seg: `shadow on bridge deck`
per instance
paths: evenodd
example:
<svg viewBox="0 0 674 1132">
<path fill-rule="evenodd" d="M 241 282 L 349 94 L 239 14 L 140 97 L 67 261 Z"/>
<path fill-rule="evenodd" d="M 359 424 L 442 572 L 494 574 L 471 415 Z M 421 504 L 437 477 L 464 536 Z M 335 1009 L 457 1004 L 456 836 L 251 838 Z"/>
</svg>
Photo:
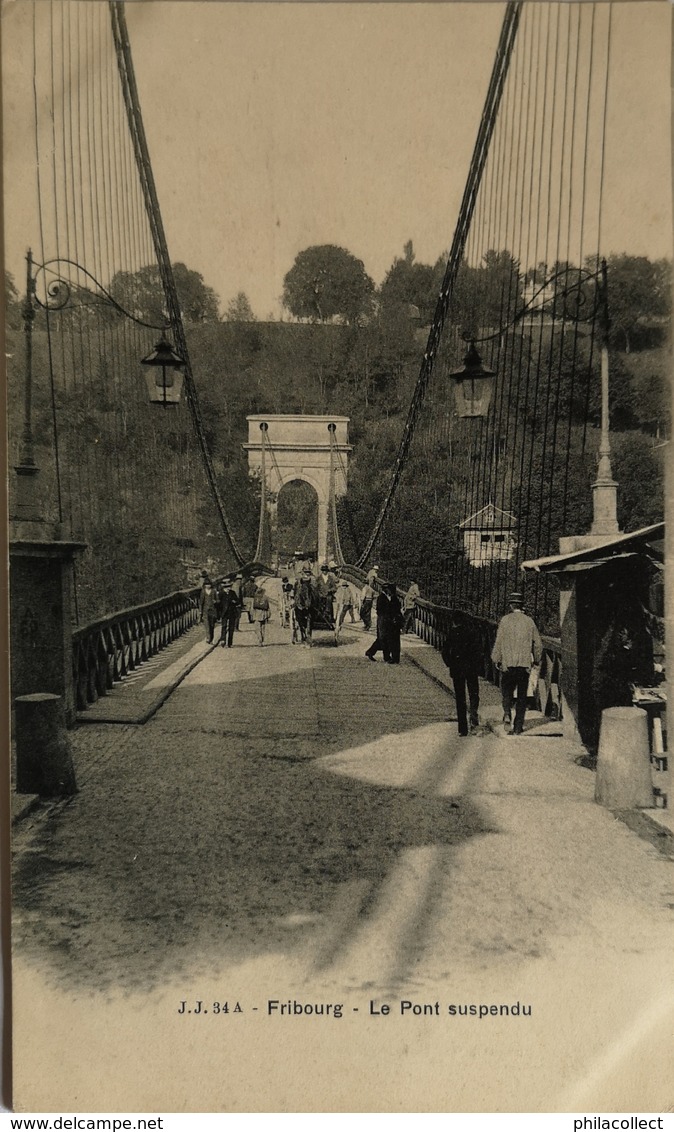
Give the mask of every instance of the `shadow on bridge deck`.
<svg viewBox="0 0 674 1132">
<path fill-rule="evenodd" d="M 300 958 L 306 970 L 321 970 L 352 984 L 395 984 L 406 978 L 424 954 L 429 926 L 451 887 L 461 848 L 470 840 L 500 831 L 478 797 L 504 789 L 578 798 L 585 788 L 548 764 L 543 782 L 536 783 L 535 756 L 520 746 L 518 759 L 485 759 L 487 748 L 500 745 L 495 737 L 458 740 L 449 694 L 404 657 L 400 667 L 369 663 L 364 656 L 367 635 L 347 628 L 342 645 L 308 648 L 289 645 L 287 631 L 270 626 L 270 646 L 258 647 L 253 628 L 244 625 L 233 649 L 213 649 L 144 728 L 87 725 L 74 734 L 81 793 L 68 804 L 54 807 L 26 834 L 16 861 L 15 902 L 19 948 L 50 968 L 52 978 L 70 985 L 148 987 L 202 963 L 238 963 L 267 952 Z"/>
<path fill-rule="evenodd" d="M 268 1016 L 268 1000 L 344 1003 L 347 1044 L 339 1048 L 356 1075 L 367 1064 L 371 1082 L 381 1041 L 368 1003 L 400 999 L 447 1002 L 534 1002 L 534 1019 L 452 1023 L 435 1017 L 418 1026 L 449 1027 L 436 1049 L 429 1028 L 392 1031 L 401 1067 L 414 1046 L 412 1092 L 421 1110 L 430 1077 L 449 1071 L 456 1104 L 470 1104 L 470 1073 L 484 1063 L 485 1106 L 503 1104 L 502 1068 L 533 1107 L 549 1110 L 551 1097 L 585 1065 L 657 994 L 656 974 L 672 941 L 668 880 L 651 850 L 592 800 L 594 775 L 574 762 L 575 748 L 544 736 L 458 738 L 447 693 L 408 658 L 397 668 L 364 660 L 365 635 L 349 630 L 341 648 L 253 647 L 253 630 L 245 627 L 235 648 L 210 652 L 144 727 L 87 725 L 73 734 L 81 791 L 75 798 L 21 823 L 15 838 L 14 933 L 15 980 L 37 1002 L 47 1001 L 75 1019 L 73 1049 L 57 1052 L 71 1079 L 78 1079 L 91 1002 L 103 999 L 114 1018 L 110 1033 L 128 1033 L 130 1061 L 139 1017 L 150 1009 L 165 1042 L 192 1042 L 215 1080 L 225 1044 L 237 1074 L 223 1082 L 222 1105 L 231 1105 L 230 1080 L 245 1080 L 250 1093 L 263 1058 L 281 1097 L 287 1087 L 286 1020 Z M 307 1067 L 320 1047 L 327 1066 L 333 1055 L 333 1023 L 315 1020 L 300 1033 Z M 248 1049 L 259 1050 L 259 1064 L 239 1049 L 232 1020 L 214 1020 L 211 1002 L 241 1000 Z M 326 1083 L 332 1105 L 348 1109 L 353 1085 L 337 1076 Z M 200 999 L 211 1011 L 206 1023 L 178 1016 L 180 1001 Z M 150 1042 L 141 1080 L 146 1107 L 154 1096 L 150 1065 L 161 1043 Z M 182 1083 L 163 1076 L 161 1103 L 180 1108 Z M 577 1013 L 567 1011 L 570 987 L 589 1018 L 579 1044 Z M 615 967 L 631 971 L 627 994 L 615 999 Z M 390 1081 L 391 1097 L 409 1096 L 401 1081 Z M 426 648 L 409 639 L 407 653 Z"/>
</svg>

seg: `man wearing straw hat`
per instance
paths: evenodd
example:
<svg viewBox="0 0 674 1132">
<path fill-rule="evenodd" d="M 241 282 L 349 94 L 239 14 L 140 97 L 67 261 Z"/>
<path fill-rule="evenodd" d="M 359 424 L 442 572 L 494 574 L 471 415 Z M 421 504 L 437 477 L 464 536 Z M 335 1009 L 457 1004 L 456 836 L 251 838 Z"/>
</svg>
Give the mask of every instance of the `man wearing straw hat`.
<svg viewBox="0 0 674 1132">
<path fill-rule="evenodd" d="M 540 663 L 542 648 L 541 638 L 533 619 L 523 612 L 523 593 L 515 592 L 509 597 L 509 611 L 500 621 L 492 654 L 492 660 L 501 672 L 501 685 L 503 709 L 503 722 L 507 734 L 511 731 L 513 697 L 516 693 L 515 719 L 512 733 L 518 735 L 522 733 L 526 709 L 529 675 L 533 664 Z"/>
</svg>

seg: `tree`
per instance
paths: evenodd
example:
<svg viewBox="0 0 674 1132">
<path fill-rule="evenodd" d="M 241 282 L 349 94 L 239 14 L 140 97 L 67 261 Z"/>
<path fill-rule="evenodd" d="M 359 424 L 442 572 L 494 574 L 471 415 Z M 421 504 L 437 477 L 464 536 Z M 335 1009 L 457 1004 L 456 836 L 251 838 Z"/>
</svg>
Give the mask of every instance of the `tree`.
<svg viewBox="0 0 674 1132">
<path fill-rule="evenodd" d="M 225 313 L 224 319 L 228 322 L 250 322 L 257 321 L 252 309 L 251 305 L 245 293 L 241 290 L 235 298 L 229 301 Z"/>
<path fill-rule="evenodd" d="M 635 414 L 642 428 L 656 437 L 661 433 L 669 435 L 671 423 L 671 354 L 669 349 L 661 347 L 656 349 L 646 349 L 642 351 L 635 351 L 621 357 L 628 369 L 634 394 Z"/>
<path fill-rule="evenodd" d="M 458 269 L 450 310 L 451 321 L 461 331 L 479 338 L 482 334 L 495 332 L 510 325 L 523 304 L 523 278 L 520 274 L 518 263 L 507 250 L 490 249 L 483 255 L 481 264 L 475 268 L 463 260 Z M 445 261 L 439 260 L 434 269 L 435 286 L 439 289 Z"/>
<path fill-rule="evenodd" d="M 110 286 L 110 291 L 114 299 L 135 317 L 157 326 L 168 321 L 163 288 L 158 266 L 148 265 L 135 272 L 119 272 L 114 276 Z M 173 273 L 179 302 L 184 319 L 192 324 L 219 321 L 218 298 L 214 290 L 205 284 L 202 275 L 180 263 L 173 264 Z"/>
<path fill-rule="evenodd" d="M 284 278 L 283 304 L 295 317 L 325 322 L 336 318 L 350 324 L 359 323 L 370 310 L 374 286 L 372 279 L 366 273 L 362 262 L 345 249 L 332 245 L 321 245 L 308 248 L 298 254 L 292 267 Z"/>
<path fill-rule="evenodd" d="M 434 270 L 432 266 L 415 262 L 412 240 L 408 241 L 404 249 L 404 257 L 395 259 L 380 288 L 380 296 L 382 307 L 399 309 L 414 306 L 418 308 L 421 321 L 426 324 L 432 318 L 434 303 Z"/>
<path fill-rule="evenodd" d="M 611 256 L 608 261 L 608 299 L 612 339 L 628 354 L 636 343 L 640 330 L 648 327 L 649 322 L 667 322 L 671 312 L 671 264 L 665 259 L 652 262 L 646 257 L 623 255 Z"/>
<path fill-rule="evenodd" d="M 612 437 L 612 466 L 614 476 L 618 483 L 618 519 L 622 530 L 630 531 L 661 521 L 664 515 L 664 469 L 659 450 L 653 448 L 652 441 L 642 433 L 634 431 Z"/>
</svg>

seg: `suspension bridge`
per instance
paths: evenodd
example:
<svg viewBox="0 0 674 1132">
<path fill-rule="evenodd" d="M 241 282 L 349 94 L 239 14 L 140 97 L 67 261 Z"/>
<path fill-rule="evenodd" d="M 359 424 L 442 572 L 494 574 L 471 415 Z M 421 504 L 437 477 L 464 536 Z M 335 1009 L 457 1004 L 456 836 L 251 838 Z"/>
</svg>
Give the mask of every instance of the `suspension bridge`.
<svg viewBox="0 0 674 1132">
<path fill-rule="evenodd" d="M 123 6 L 54 4 L 32 15 L 33 84 L 38 215 L 36 250 L 27 263 L 23 344 L 17 341 L 12 363 L 10 433 L 15 467 L 11 513 L 28 524 L 40 521 L 74 544 L 66 619 L 74 624 L 79 708 L 187 624 L 185 592 L 208 560 L 220 574 L 273 560 L 278 493 L 291 478 L 313 482 L 301 459 L 282 473 L 265 413 L 259 415 L 259 459 L 248 465 L 255 478 L 243 490 L 231 472 L 237 458 L 205 420 L 188 331 L 206 315 L 178 297 L 187 269 L 172 264 L 150 160 Z M 448 609 L 462 608 L 479 621 L 485 643 L 484 672 L 490 676 L 488 644 L 509 592 L 522 586 L 521 563 L 556 554 L 560 538 L 589 530 L 595 442 L 588 428 L 597 400 L 607 295 L 601 271 L 605 133 L 608 110 L 612 8 L 507 6 L 453 237 L 397 453 L 372 494 L 370 528 L 353 521 L 347 478 L 348 437 L 342 418 L 316 418 L 312 443 L 325 451 L 315 490 L 318 529 L 309 541 L 360 585 L 372 564 L 404 588 L 415 577 L 424 597 L 417 624 L 430 641 L 440 642 Z M 559 635 L 559 585 L 551 573 L 532 573 L 527 584 L 527 605 L 551 641 Z M 491 408 L 458 407 L 461 391 L 475 390 L 475 374 L 459 368 L 470 340 L 481 373 L 495 375 Z M 138 378 L 138 361 L 167 336 L 173 343 L 173 362 L 148 369 L 151 401 Z M 473 516 L 493 516 L 476 537 L 492 548 L 505 541 L 509 550 L 471 561 L 465 531 Z M 603 475 L 608 535 L 618 533 L 609 456 Z M 550 643 L 547 683 L 559 683 L 559 650 Z M 285 438 L 285 453 L 302 442 L 300 420 Z M 494 528 L 497 515 L 510 517 L 505 535 Z M 185 382 L 181 404 L 173 394 Z"/>
<path fill-rule="evenodd" d="M 536 931 L 552 929 L 537 903 L 521 934 L 500 896 L 495 848 L 474 849 L 501 821 L 515 841 L 513 868 L 537 871 L 532 846 L 546 844 L 542 826 L 558 822 L 567 843 L 600 843 L 585 806 L 590 796 L 578 739 L 595 740 L 599 707 L 589 694 L 594 662 L 625 592 L 646 617 L 656 656 L 663 652 L 661 523 L 621 532 L 610 448 L 608 338 L 612 285 L 605 266 L 605 141 L 611 94 L 613 4 L 507 4 L 458 214 L 441 238 L 450 246 L 430 322 L 418 335 L 418 366 L 401 433 L 383 471 L 373 464 L 368 506 L 354 506 L 348 477 L 371 460 L 366 429 L 353 441 L 339 398 L 320 415 L 257 405 L 226 426 L 199 380 L 204 367 L 217 363 L 194 332 L 207 321 L 208 294 L 189 291 L 190 271 L 172 260 L 151 160 L 155 138 L 146 136 L 124 4 L 31 4 L 32 86 L 38 209 L 21 308 L 10 342 L 12 695 L 60 697 L 76 757 L 82 814 L 77 851 L 95 857 L 102 796 L 133 839 L 146 819 L 144 773 L 156 786 L 156 859 L 168 853 L 165 817 L 175 803 L 176 742 L 189 752 L 189 780 L 182 798 L 187 821 L 197 821 L 206 778 L 215 798 L 226 795 L 231 846 L 215 851 L 217 819 L 204 817 L 203 852 L 225 887 L 217 895 L 186 861 L 203 915 L 197 935 L 206 952 L 220 935 L 224 906 L 247 905 L 227 926 L 227 944 L 254 954 L 286 945 L 292 927 L 312 975 L 355 988 L 373 961 L 376 986 L 400 986 L 413 970 L 431 986 L 449 957 L 441 940 L 446 865 L 458 845 L 469 876 L 486 867 L 494 885 L 478 904 L 484 914 L 492 898 L 507 922 L 503 947 L 534 954 Z M 373 566 L 403 593 L 414 579 L 422 590 L 399 670 L 369 667 L 363 654 L 372 637 L 348 621 L 338 649 L 300 650 L 275 620 L 262 653 L 244 616 L 232 653 L 207 648 L 199 622 L 200 574 L 265 577 L 275 618 L 280 559 L 296 548 L 280 545 L 278 507 L 288 483 L 307 483 L 316 497 L 301 542 L 360 589 Z M 506 754 L 492 645 L 511 590 L 521 590 L 544 639 L 540 670 L 530 692 L 533 715 L 524 755 Z M 457 750 L 448 750 L 447 721 L 455 718 L 440 650 L 457 609 L 471 622 L 480 651 L 482 730 Z M 58 948 L 63 932 L 50 914 L 33 922 L 27 871 L 17 887 L 24 946 Z M 259 941 L 246 893 L 272 876 L 282 896 Z M 540 813 L 522 807 L 530 849 L 517 839 L 508 793 L 548 795 Z M 312 803 L 326 825 L 302 880 L 297 833 L 312 829 Z M 82 919 L 95 926 L 106 883 L 84 884 Z M 153 907 L 161 920 L 167 892 L 146 883 L 128 902 Z M 159 978 L 164 960 L 158 953 L 144 970 L 123 946 L 133 981 Z M 477 948 L 468 930 L 454 938 L 466 980 Z M 238 840 L 247 815 L 261 835 L 245 863 Z M 619 845 L 608 897 L 620 891 L 630 849 Z M 64 815 L 56 836 L 66 859 L 76 850 Z M 112 804 L 103 784 L 107 773 L 127 783 Z M 95 953 L 83 978 L 104 979 L 105 960 Z M 179 914 L 169 934 L 179 952 L 186 944 Z M 268 814 L 269 797 L 277 798 L 287 821 Z M 528 966 L 525 985 L 541 989 L 539 975 Z M 140 926 L 132 941 L 147 958 Z M 172 775 L 160 764 L 169 751 Z"/>
</svg>

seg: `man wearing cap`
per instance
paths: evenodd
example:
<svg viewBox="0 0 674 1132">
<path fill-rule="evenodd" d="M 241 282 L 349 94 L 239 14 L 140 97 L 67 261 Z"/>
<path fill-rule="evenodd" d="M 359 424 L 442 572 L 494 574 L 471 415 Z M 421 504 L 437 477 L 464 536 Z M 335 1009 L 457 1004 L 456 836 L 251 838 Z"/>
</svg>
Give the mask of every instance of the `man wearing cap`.
<svg viewBox="0 0 674 1132">
<path fill-rule="evenodd" d="M 318 614 L 329 625 L 333 625 L 333 600 L 336 589 L 336 576 L 330 573 L 327 563 L 322 563 L 319 574 L 316 580 L 314 589 Z"/>
<path fill-rule="evenodd" d="M 533 619 L 523 612 L 523 595 L 517 592 L 510 595 L 508 613 L 500 620 L 491 659 L 501 672 L 501 685 L 503 709 L 503 720 L 506 732 L 510 733 L 513 697 L 516 692 L 516 703 L 513 733 L 517 735 L 522 733 L 526 709 L 529 675 L 533 664 L 540 663 L 542 652 L 541 638 Z"/>
<path fill-rule="evenodd" d="M 413 631 L 417 601 L 420 596 L 420 590 L 418 585 L 415 580 L 412 580 L 409 588 L 404 597 L 403 609 L 404 621 L 402 633 L 407 634 Z"/>
<path fill-rule="evenodd" d="M 350 612 L 351 622 L 355 624 L 354 605 L 354 598 L 352 588 L 347 579 L 340 576 L 338 576 L 336 589 L 334 597 L 334 617 L 336 633 L 338 635 L 347 613 Z"/>
<path fill-rule="evenodd" d="M 328 563 L 328 580 L 333 592 L 333 599 L 339 582 L 340 576 L 340 569 L 336 561 L 332 560 Z"/>
<path fill-rule="evenodd" d="M 311 568 L 305 554 L 298 548 L 294 553 L 292 570 L 297 581 L 300 578 L 305 567 L 309 566 L 309 570 Z"/>
<path fill-rule="evenodd" d="M 366 582 L 369 586 L 374 587 L 378 579 L 379 567 L 378 565 L 374 565 L 368 573 L 366 578 Z"/>
<path fill-rule="evenodd" d="M 213 642 L 215 627 L 219 614 L 219 610 L 218 595 L 210 579 L 206 578 L 203 584 L 200 601 L 200 620 L 206 622 L 207 628 L 207 640 L 209 644 Z"/>
<path fill-rule="evenodd" d="M 281 583 L 281 598 L 280 617 L 282 627 L 290 627 L 293 600 L 294 586 L 287 575 L 283 575 Z"/>
<path fill-rule="evenodd" d="M 232 581 L 232 591 L 235 595 L 238 603 L 235 625 L 236 631 L 239 631 L 241 614 L 243 610 L 242 597 L 243 573 L 237 572 Z"/>
<path fill-rule="evenodd" d="M 234 634 L 240 609 L 240 604 L 231 579 L 225 579 L 222 584 L 219 597 L 221 624 L 221 633 L 219 643 L 222 647 L 232 647 Z"/>
<path fill-rule="evenodd" d="M 374 588 L 367 582 L 360 593 L 360 615 L 364 629 L 369 631 L 371 625 L 372 607 L 376 596 Z"/>
<path fill-rule="evenodd" d="M 293 597 L 293 614 L 295 623 L 300 635 L 300 643 L 311 645 L 312 641 L 312 622 L 313 590 L 311 569 L 308 565 L 303 568 L 301 575 L 295 583 Z M 293 631 L 293 644 L 297 636 Z"/>
</svg>

